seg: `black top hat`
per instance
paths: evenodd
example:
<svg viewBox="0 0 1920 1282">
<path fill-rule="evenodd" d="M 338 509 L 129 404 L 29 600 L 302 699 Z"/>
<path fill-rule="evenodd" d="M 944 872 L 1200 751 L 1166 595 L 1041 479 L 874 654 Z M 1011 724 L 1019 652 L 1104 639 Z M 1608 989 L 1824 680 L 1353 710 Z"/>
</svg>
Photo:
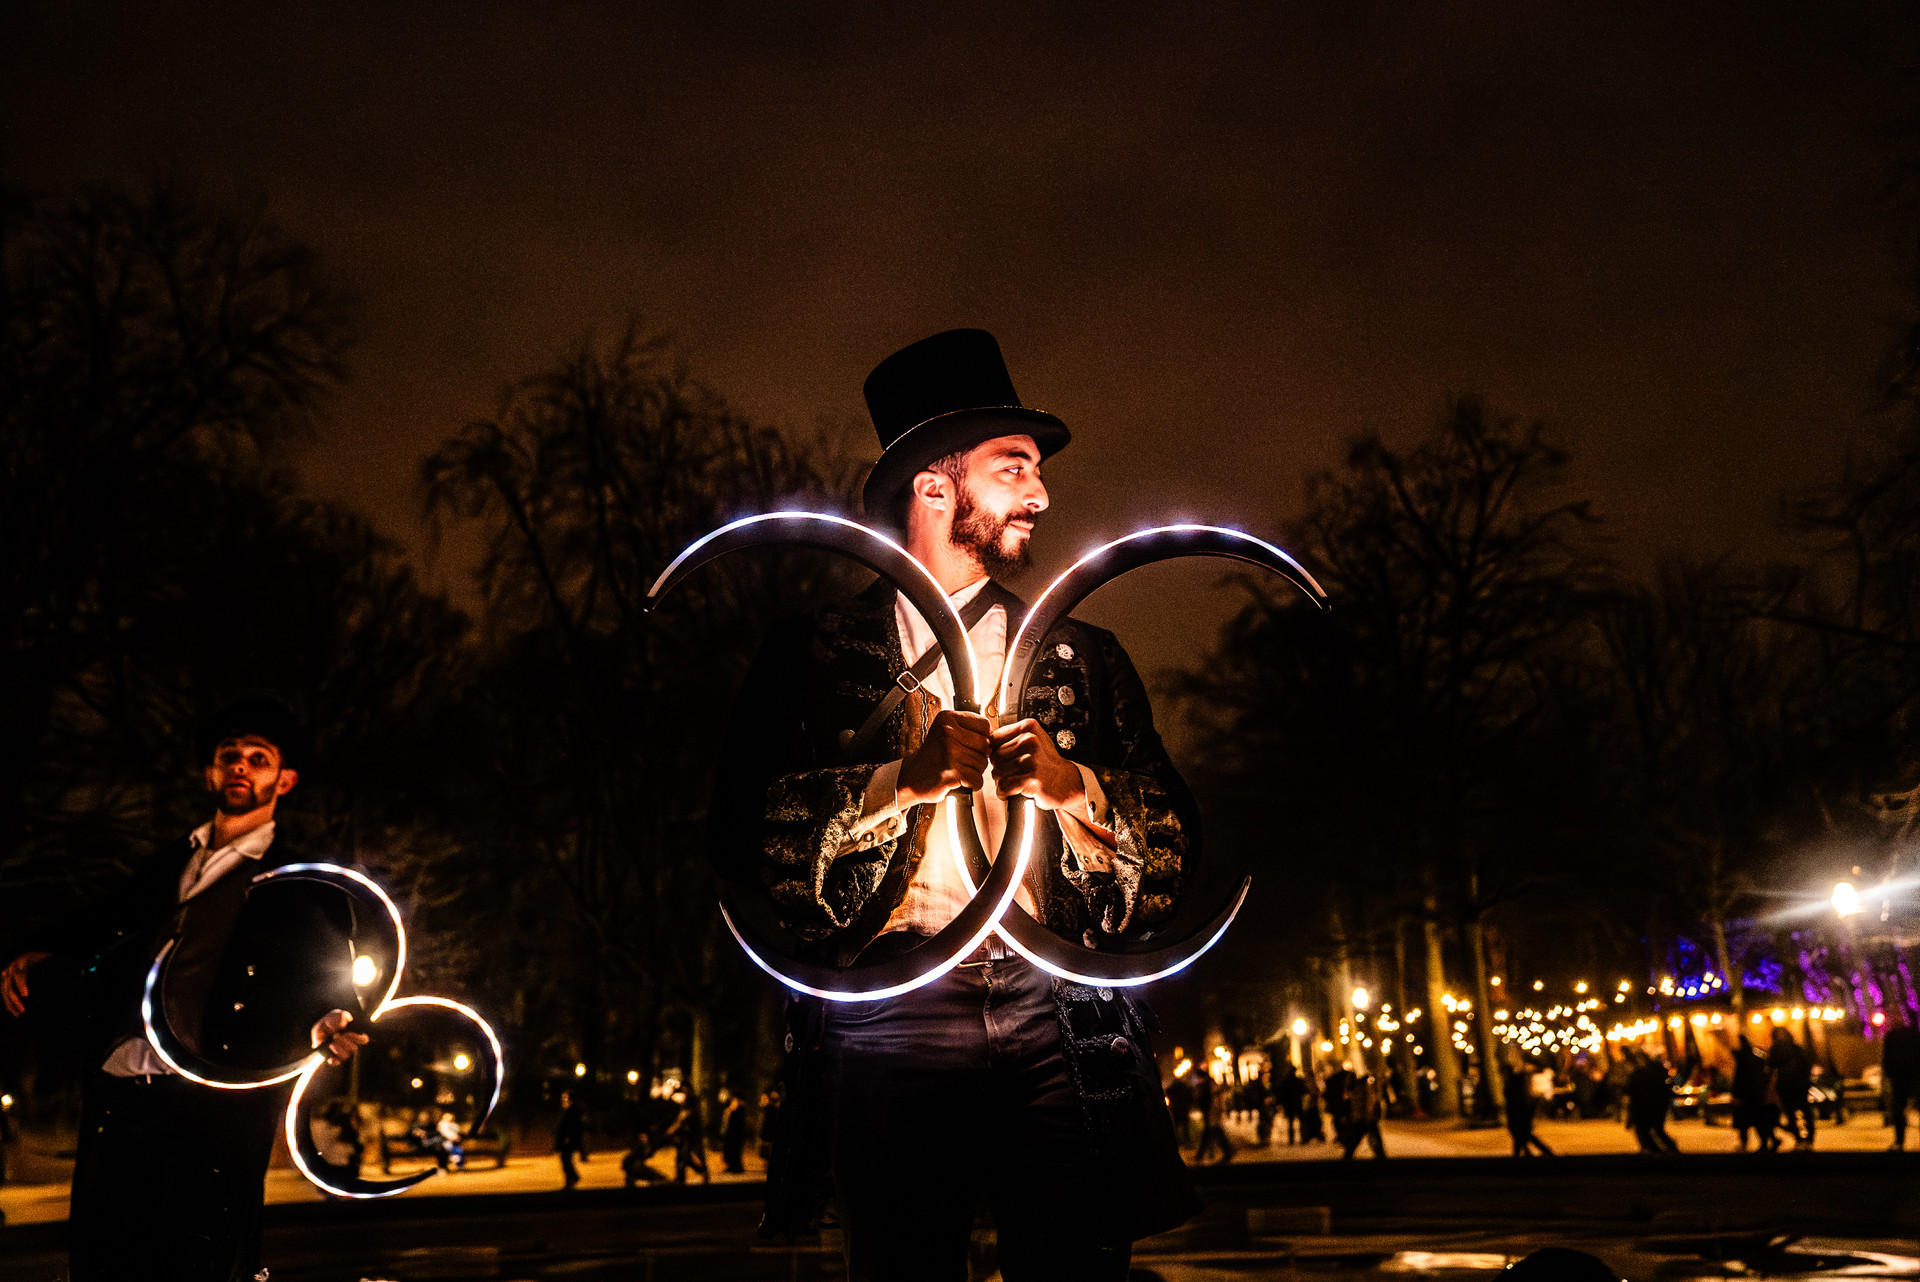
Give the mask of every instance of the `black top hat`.
<svg viewBox="0 0 1920 1282">
<path fill-rule="evenodd" d="M 1069 429 L 1056 416 L 1023 406 L 1013 386 L 997 341 L 983 329 L 955 329 L 936 334 L 898 351 L 879 364 L 867 378 L 863 390 L 884 452 L 863 486 L 863 504 L 869 517 L 888 515 L 891 504 L 918 473 L 937 460 L 999 436 L 1029 435 L 1045 459 L 1069 443 Z"/>
</svg>

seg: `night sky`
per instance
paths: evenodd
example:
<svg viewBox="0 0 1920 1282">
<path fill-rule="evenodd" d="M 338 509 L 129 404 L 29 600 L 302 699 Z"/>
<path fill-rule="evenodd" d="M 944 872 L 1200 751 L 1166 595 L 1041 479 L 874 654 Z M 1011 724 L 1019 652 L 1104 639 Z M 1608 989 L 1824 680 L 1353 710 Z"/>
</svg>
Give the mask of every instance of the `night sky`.
<svg viewBox="0 0 1920 1282">
<path fill-rule="evenodd" d="M 1272 533 L 1351 434 L 1374 425 L 1406 441 L 1461 391 L 1556 426 L 1629 565 L 1672 551 L 1779 550 L 1778 494 L 1831 473 L 1875 407 L 1876 374 L 1906 316 L 1915 239 L 1910 213 L 1887 196 L 1914 112 L 1920 29 L 1912 5 L 1375 3 L 1216 5 L 811 6 L 14 4 L 0 21 L 1 176 L 29 187 L 174 176 L 217 193 L 262 193 L 283 225 L 317 245 L 360 296 L 366 327 L 350 387 L 299 465 L 315 490 L 352 501 L 403 542 L 422 544 L 413 466 L 421 455 L 590 332 L 612 335 L 630 314 L 674 335 L 691 368 L 749 414 L 795 426 L 865 423 L 860 382 L 894 348 L 943 327 L 979 324 L 999 335 L 1024 400 L 1062 415 L 1077 441 L 1047 469 L 1061 517 L 1040 532 L 1043 569 L 1155 517 L 1207 518 Z M 1088 612 L 1117 626 L 1145 668 L 1191 657 L 1230 600 L 1209 569 L 1160 567 Z M 433 573 L 458 585 L 457 555 Z"/>
</svg>

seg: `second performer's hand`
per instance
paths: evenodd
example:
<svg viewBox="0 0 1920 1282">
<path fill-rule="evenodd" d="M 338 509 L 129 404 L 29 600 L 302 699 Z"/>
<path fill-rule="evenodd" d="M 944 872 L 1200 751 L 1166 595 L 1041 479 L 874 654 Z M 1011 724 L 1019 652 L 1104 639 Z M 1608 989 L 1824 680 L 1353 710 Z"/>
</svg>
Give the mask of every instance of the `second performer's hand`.
<svg viewBox="0 0 1920 1282">
<path fill-rule="evenodd" d="M 326 1015 L 315 1027 L 316 1049 L 326 1052 L 328 1065 L 342 1064 L 370 1040 L 367 1034 L 345 1031 L 353 1018 L 351 1011 L 335 1010 Z"/>
<path fill-rule="evenodd" d="M 1036 719 L 1028 718 L 999 728 L 991 734 L 991 761 L 997 789 L 1002 797 L 1026 796 L 1043 810 L 1085 810 L 1085 787 L 1079 768 L 1060 754 L 1053 741 Z"/>
<path fill-rule="evenodd" d="M 16 1018 L 24 1015 L 29 992 L 27 973 L 32 966 L 52 955 L 45 952 L 27 952 L 17 957 L 0 972 L 0 999 L 4 1000 L 5 1009 Z"/>
<path fill-rule="evenodd" d="M 919 748 L 901 762 L 896 784 L 896 797 L 902 807 L 936 803 L 955 789 L 980 790 L 989 757 L 991 722 L 983 715 L 946 709 L 936 713 Z"/>
</svg>

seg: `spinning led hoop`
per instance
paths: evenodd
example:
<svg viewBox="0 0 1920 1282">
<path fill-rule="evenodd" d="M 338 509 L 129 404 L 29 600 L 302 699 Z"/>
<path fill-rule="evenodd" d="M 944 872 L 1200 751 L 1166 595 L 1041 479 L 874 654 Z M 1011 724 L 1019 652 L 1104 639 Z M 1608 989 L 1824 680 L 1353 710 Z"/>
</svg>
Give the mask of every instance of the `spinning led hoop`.
<svg viewBox="0 0 1920 1282">
<path fill-rule="evenodd" d="M 156 992 L 164 993 L 165 972 L 178 940 L 169 940 L 148 970 L 141 1001 L 142 1024 L 147 1042 L 174 1073 L 198 1084 L 224 1090 L 249 1090 L 276 1085 L 297 1078 L 285 1117 L 288 1145 L 297 1166 L 309 1181 L 336 1196 L 359 1199 L 391 1196 L 439 1173 L 438 1166 L 392 1180 L 366 1180 L 354 1175 L 335 1183 L 317 1173 L 315 1166 L 326 1166 L 314 1142 L 306 1095 L 314 1076 L 328 1063 L 326 1055 L 317 1049 L 299 1060 L 260 1072 L 236 1075 L 191 1049 L 175 1034 L 167 1017 L 164 998 L 156 1004 Z M 389 984 L 366 1021 L 369 1026 L 393 1011 L 416 1007 L 448 1009 L 476 1025 L 491 1049 L 491 1093 L 487 1107 L 470 1129 L 482 1127 L 498 1102 L 504 1079 L 504 1052 L 496 1033 L 476 1011 L 458 1002 L 434 996 L 395 997 L 407 959 L 407 937 L 398 908 L 380 885 L 358 870 L 328 863 L 295 863 L 268 870 L 253 878 L 251 887 L 274 881 L 311 881 L 332 885 L 361 901 L 372 899 L 383 911 L 380 916 L 391 928 L 394 960 Z"/>
<path fill-rule="evenodd" d="M 938 934 L 903 956 L 875 966 L 846 968 L 819 966 L 786 955 L 755 935 L 722 884 L 721 909 L 727 926 L 753 963 L 793 989 L 833 1001 L 869 1001 L 904 993 L 940 977 L 981 944 L 989 933 L 998 933 L 1013 950 L 1050 973 L 1091 986 L 1135 986 L 1175 973 L 1211 948 L 1229 927 L 1248 893 L 1250 877 L 1200 931 L 1178 943 L 1149 951 L 1103 952 L 1063 939 L 1036 921 L 1014 899 L 1032 852 L 1032 805 L 1026 797 L 1009 798 L 1008 825 L 997 857 L 988 866 L 967 795 L 955 793 L 942 802 L 955 859 L 972 897 L 959 916 Z M 801 545 L 839 552 L 867 566 L 897 588 L 929 623 L 952 672 L 957 709 L 978 711 L 977 666 L 964 627 L 932 574 L 891 538 L 845 518 L 802 511 L 752 516 L 726 525 L 690 545 L 662 573 L 647 595 L 650 610 L 684 577 L 722 554 L 750 547 Z M 1256 537 L 1221 527 L 1185 524 L 1142 530 L 1094 549 L 1052 582 L 1028 614 L 1010 647 L 995 706 L 1008 710 L 1021 708 L 1035 661 L 1047 633 L 1097 588 L 1138 566 L 1189 555 L 1226 557 L 1268 568 L 1291 582 L 1323 609 L 1327 595 L 1310 573 L 1285 551 Z M 976 888 L 970 862 L 985 872 Z"/>
</svg>

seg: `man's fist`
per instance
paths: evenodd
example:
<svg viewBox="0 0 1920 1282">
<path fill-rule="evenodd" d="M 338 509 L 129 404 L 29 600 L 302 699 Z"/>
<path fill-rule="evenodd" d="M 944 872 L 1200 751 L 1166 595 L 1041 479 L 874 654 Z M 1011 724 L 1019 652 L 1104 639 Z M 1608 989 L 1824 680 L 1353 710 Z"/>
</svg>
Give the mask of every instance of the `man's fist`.
<svg viewBox="0 0 1920 1282">
<path fill-rule="evenodd" d="M 328 1065 L 342 1064 L 371 1039 L 365 1034 L 345 1031 L 353 1018 L 350 1012 L 337 1009 L 328 1013 L 315 1027 L 314 1033 L 317 1049 L 326 1052 Z"/>
<path fill-rule="evenodd" d="M 990 737 L 990 754 L 998 792 L 1004 797 L 1027 796 L 1043 810 L 1084 808 L 1085 786 L 1077 766 L 1060 755 L 1052 739 L 1035 719 L 1028 718 L 997 729 Z"/>
<path fill-rule="evenodd" d="M 23 1017 L 29 993 L 27 975 L 29 968 L 52 955 L 44 952 L 29 952 L 16 957 L 0 974 L 0 999 L 4 1000 L 5 1009 L 15 1017 Z"/>
<path fill-rule="evenodd" d="M 896 796 L 902 807 L 936 803 L 956 788 L 979 790 L 988 761 L 991 723 L 982 715 L 947 709 L 936 714 L 919 749 L 902 761 L 896 785 Z"/>
</svg>

